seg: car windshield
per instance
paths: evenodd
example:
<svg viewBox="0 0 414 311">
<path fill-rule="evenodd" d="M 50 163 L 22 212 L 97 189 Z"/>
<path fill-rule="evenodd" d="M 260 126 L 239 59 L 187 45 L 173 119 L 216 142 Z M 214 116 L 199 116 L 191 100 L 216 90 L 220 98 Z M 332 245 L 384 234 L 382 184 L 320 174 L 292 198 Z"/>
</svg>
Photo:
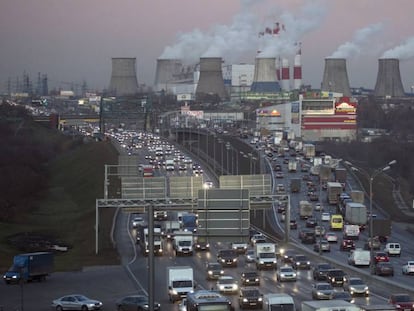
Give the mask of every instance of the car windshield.
<svg viewBox="0 0 414 311">
<path fill-rule="evenodd" d="M 221 284 L 232 284 L 234 283 L 234 279 L 220 279 L 219 282 Z"/>
<path fill-rule="evenodd" d="M 242 275 L 244 275 L 244 277 L 253 277 L 257 276 L 257 273 L 255 272 L 246 272 Z"/>
<path fill-rule="evenodd" d="M 365 283 L 360 279 L 351 279 L 350 282 L 351 285 L 362 285 Z"/>
<path fill-rule="evenodd" d="M 332 268 L 330 264 L 322 264 L 318 265 L 319 270 L 327 270 Z"/>
<path fill-rule="evenodd" d="M 296 256 L 296 260 L 299 261 L 307 261 L 308 260 L 306 256 Z"/>
<path fill-rule="evenodd" d="M 411 300 L 409 296 L 407 295 L 399 295 L 395 296 L 395 301 L 400 302 L 410 302 Z"/>
<path fill-rule="evenodd" d="M 329 274 L 336 277 L 339 276 L 344 276 L 344 272 L 341 270 L 331 270 L 330 269 Z"/>
<path fill-rule="evenodd" d="M 318 285 L 317 289 L 320 290 L 330 290 L 333 288 L 328 284 L 321 284 L 319 285 Z"/>
<path fill-rule="evenodd" d="M 245 290 L 243 293 L 244 296 L 249 297 L 255 297 L 259 296 L 259 292 L 260 291 L 251 289 L 249 290 Z"/>
<path fill-rule="evenodd" d="M 280 271 L 283 272 L 292 272 L 293 269 L 289 267 L 284 267 L 286 268 L 281 268 Z"/>
</svg>

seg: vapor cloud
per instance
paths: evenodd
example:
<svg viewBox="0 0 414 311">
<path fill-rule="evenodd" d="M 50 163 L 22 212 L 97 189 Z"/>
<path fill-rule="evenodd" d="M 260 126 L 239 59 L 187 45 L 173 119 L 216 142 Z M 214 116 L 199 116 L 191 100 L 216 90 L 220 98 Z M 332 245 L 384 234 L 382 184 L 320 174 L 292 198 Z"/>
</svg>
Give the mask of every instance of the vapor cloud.
<svg viewBox="0 0 414 311">
<path fill-rule="evenodd" d="M 414 37 L 409 37 L 405 42 L 400 45 L 393 48 L 384 52 L 381 58 L 398 58 L 396 59 L 404 60 L 409 59 L 414 57 Z"/>
<path fill-rule="evenodd" d="M 345 43 L 339 46 L 338 49 L 328 58 L 348 58 L 353 57 L 361 53 L 361 52 L 370 42 L 369 38 L 373 36 L 379 32 L 383 29 L 383 23 L 375 23 L 377 24 L 372 24 L 364 28 L 357 30 L 354 34 L 352 40 Z"/>
</svg>

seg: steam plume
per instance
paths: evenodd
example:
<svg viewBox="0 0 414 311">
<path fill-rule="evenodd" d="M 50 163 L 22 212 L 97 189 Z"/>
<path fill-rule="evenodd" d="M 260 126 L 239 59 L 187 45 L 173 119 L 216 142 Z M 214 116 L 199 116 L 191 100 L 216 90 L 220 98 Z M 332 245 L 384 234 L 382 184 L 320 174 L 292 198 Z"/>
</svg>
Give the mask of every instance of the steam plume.
<svg viewBox="0 0 414 311">
<path fill-rule="evenodd" d="M 383 53 L 382 57 L 380 58 L 390 58 L 405 59 L 409 59 L 414 57 L 414 37 L 409 37 L 405 42 L 400 45 L 393 48 Z"/>
</svg>

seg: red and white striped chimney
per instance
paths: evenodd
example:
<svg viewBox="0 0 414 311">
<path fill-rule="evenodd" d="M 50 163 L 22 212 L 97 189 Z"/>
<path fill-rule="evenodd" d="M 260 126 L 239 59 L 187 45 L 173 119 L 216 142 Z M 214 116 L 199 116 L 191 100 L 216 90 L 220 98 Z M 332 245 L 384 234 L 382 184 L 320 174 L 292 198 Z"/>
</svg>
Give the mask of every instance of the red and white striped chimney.
<svg viewBox="0 0 414 311">
<path fill-rule="evenodd" d="M 289 60 L 285 58 L 282 59 L 281 79 L 281 84 L 282 90 L 287 91 L 291 90 L 290 89 L 290 75 Z"/>
<path fill-rule="evenodd" d="M 300 88 L 302 84 L 302 74 L 301 55 L 301 49 L 299 46 L 299 49 L 294 59 L 293 78 L 293 88 L 296 89 L 300 89 Z"/>
</svg>

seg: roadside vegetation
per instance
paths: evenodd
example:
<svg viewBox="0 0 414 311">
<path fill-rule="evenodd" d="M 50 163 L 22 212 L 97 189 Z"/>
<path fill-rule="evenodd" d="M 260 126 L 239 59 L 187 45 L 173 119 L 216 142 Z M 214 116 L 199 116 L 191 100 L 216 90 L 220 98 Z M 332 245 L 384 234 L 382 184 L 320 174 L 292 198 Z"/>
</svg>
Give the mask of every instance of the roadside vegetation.
<svg viewBox="0 0 414 311">
<path fill-rule="evenodd" d="M 115 209 L 105 209 L 100 211 L 100 254 L 95 256 L 95 199 L 103 198 L 104 164 L 117 164 L 117 152 L 109 142 L 98 142 L 80 137 L 67 137 L 56 131 L 34 123 L 24 110 L 14 106 L 0 105 L 1 109 L 0 136 L 2 148 L 0 168 L 1 177 L 0 184 L 0 269 L 5 272 L 11 264 L 13 256 L 19 253 L 42 250 L 46 250 L 52 245 L 68 247 L 68 252 L 56 252 L 54 269 L 62 271 L 78 270 L 85 266 L 94 265 L 119 264 L 119 257 L 110 239 L 110 230 Z"/>
</svg>

